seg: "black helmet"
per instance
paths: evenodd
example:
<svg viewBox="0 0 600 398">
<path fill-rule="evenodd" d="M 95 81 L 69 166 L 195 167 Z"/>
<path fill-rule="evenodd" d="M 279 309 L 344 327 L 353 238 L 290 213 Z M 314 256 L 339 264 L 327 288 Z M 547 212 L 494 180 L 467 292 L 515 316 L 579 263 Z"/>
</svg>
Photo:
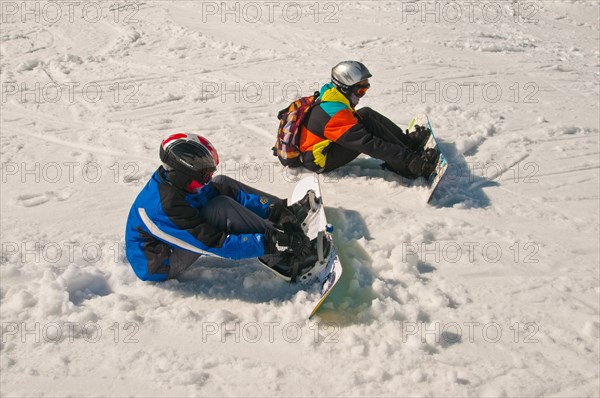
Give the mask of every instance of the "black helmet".
<svg viewBox="0 0 600 398">
<path fill-rule="evenodd" d="M 362 81 L 372 77 L 372 75 L 366 67 L 365 65 L 357 61 L 342 61 L 332 68 L 331 74 L 331 78 L 334 85 L 343 92 L 345 93 L 353 86 Z"/>
<path fill-rule="evenodd" d="M 165 169 L 176 174 L 183 174 L 189 180 L 195 180 L 203 184 L 205 184 L 209 182 L 219 163 L 219 158 L 216 150 L 210 142 L 205 138 L 201 136 L 193 134 L 178 133 L 170 136 L 163 141 L 160 148 L 160 158 Z"/>
</svg>

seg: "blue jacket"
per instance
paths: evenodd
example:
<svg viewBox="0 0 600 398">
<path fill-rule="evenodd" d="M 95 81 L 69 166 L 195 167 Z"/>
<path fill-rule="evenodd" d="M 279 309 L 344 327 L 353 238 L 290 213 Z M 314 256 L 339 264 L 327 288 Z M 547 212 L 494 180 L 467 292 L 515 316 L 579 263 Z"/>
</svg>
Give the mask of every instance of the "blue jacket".
<svg viewBox="0 0 600 398">
<path fill-rule="evenodd" d="M 139 194 L 132 206 L 128 217 L 125 236 L 127 258 L 137 276 L 143 281 L 165 281 L 169 276 L 169 257 L 173 249 L 177 248 L 207 255 L 218 256 L 231 259 L 251 258 L 265 255 L 264 234 L 253 234 L 233 235 L 205 223 L 198 211 L 211 199 L 219 195 L 227 195 L 263 218 L 267 218 L 269 202 L 261 201 L 259 196 L 221 186 L 213 181 L 206 185 L 197 193 L 189 193 L 171 185 L 164 174 L 164 169 L 160 167 Z"/>
</svg>

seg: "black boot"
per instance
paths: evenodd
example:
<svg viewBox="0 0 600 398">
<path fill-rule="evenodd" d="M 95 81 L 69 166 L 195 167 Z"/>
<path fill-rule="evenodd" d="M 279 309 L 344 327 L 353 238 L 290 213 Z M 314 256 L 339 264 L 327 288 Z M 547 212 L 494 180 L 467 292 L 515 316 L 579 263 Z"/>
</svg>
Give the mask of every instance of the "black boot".
<svg viewBox="0 0 600 398">
<path fill-rule="evenodd" d="M 300 258 L 290 252 L 286 251 L 275 255 L 259 257 L 259 261 L 272 270 L 276 274 L 283 279 L 292 283 L 306 276 L 316 265 L 318 261 L 318 256 L 316 251 L 310 253 L 306 257 Z"/>
<path fill-rule="evenodd" d="M 418 176 L 414 174 L 409 170 L 407 166 L 401 165 L 397 165 L 396 167 L 392 166 L 386 162 L 386 163 L 381 164 L 381 168 L 385 170 L 388 170 L 397 174 L 404 178 L 408 179 L 413 180 L 418 178 Z"/>
<path fill-rule="evenodd" d="M 314 191 L 309 191 L 302 199 L 288 207 L 287 204 L 287 200 L 270 206 L 270 213 L 268 219 L 277 225 L 282 226 L 286 224 L 293 224 L 300 225 L 306 218 L 311 210 L 310 197 L 310 193 Z"/>
<path fill-rule="evenodd" d="M 426 161 L 429 166 L 429 168 L 424 176 L 427 180 L 429 177 L 436 169 L 440 154 L 439 150 L 436 148 L 426 148 L 422 156 Z"/>
<path fill-rule="evenodd" d="M 420 153 L 425 145 L 429 139 L 431 132 L 428 128 L 419 125 L 415 125 L 415 131 L 408 133 L 408 137 L 412 140 L 413 144 L 413 150 L 414 150 Z"/>
<path fill-rule="evenodd" d="M 316 276 L 313 271 L 319 264 L 317 244 L 317 238 L 310 242 L 310 247 L 300 255 L 288 251 L 280 252 L 274 255 L 260 257 L 259 260 L 265 265 L 269 267 L 272 271 L 285 280 L 292 283 L 299 281 L 304 282 L 312 279 Z M 328 256 L 331 246 L 329 241 L 325 238 L 323 247 L 324 259 Z"/>
<path fill-rule="evenodd" d="M 310 201 L 311 194 L 314 195 L 314 191 L 307 191 L 307 194 L 300 200 L 288 207 L 296 218 L 298 224 L 302 223 L 306 218 L 311 210 L 311 199 Z"/>
</svg>

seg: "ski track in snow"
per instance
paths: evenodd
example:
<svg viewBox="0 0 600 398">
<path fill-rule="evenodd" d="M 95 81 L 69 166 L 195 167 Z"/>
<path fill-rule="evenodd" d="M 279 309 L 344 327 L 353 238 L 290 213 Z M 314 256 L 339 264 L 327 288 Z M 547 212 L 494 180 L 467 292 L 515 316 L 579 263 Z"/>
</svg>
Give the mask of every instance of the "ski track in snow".
<svg viewBox="0 0 600 398">
<path fill-rule="evenodd" d="M 64 17 L 53 24 L 18 17 L 2 22 L 0 72 L 3 87 L 73 86 L 54 101 L 50 91 L 25 94 L 3 91 L 1 121 L 2 211 L 0 386 L 4 396 L 598 396 L 600 319 L 599 243 L 599 95 L 598 3 L 582 1 L 535 2 L 537 23 L 524 23 L 531 9 L 496 23 L 432 21 L 402 14 L 402 3 L 365 1 L 337 3 L 336 23 L 316 23 L 309 17 L 295 24 L 276 16 L 273 21 L 222 23 L 219 15 L 206 17 L 196 2 L 139 1 L 133 21 L 116 23 L 109 3 L 100 3 L 104 14 L 98 23 Z M 129 207 L 158 164 L 158 143 L 169 132 L 188 131 L 206 135 L 218 149 L 223 162 L 218 171 L 280 196 L 288 196 L 299 177 L 282 168 L 271 155 L 279 110 L 297 94 L 308 95 L 326 81 L 332 64 L 351 58 L 363 61 L 373 71 L 372 87 L 361 105 L 373 107 L 405 128 L 415 114 L 426 111 L 451 166 L 430 205 L 423 204 L 424 182 L 403 180 L 380 169 L 379 161 L 362 156 L 324 178 L 323 195 L 345 273 L 315 321 L 306 318 L 318 296 L 317 287 L 289 286 L 252 260 L 234 262 L 205 258 L 179 279 L 159 284 L 139 282 L 124 260 L 123 233 Z M 420 95 L 422 87 L 431 90 L 437 81 L 442 89 L 464 87 L 459 101 Z M 498 102 L 484 99 L 480 88 L 492 82 L 504 91 Z M 89 83 L 103 95 L 91 101 L 84 88 Z M 506 2 L 500 6 L 508 14 L 516 2 Z M 477 83 L 471 100 L 468 84 Z M 420 92 L 407 95 L 407 84 Z M 120 7 L 121 17 L 134 9 Z M 332 8 L 321 8 L 321 20 Z"/>
</svg>

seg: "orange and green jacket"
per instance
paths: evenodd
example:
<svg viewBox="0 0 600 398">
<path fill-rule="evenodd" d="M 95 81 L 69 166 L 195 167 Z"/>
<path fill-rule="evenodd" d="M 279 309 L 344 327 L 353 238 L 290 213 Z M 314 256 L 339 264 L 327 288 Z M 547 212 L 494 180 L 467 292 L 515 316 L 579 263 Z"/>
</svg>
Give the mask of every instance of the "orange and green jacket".
<svg viewBox="0 0 600 398">
<path fill-rule="evenodd" d="M 360 117 L 347 99 L 331 82 L 321 88 L 319 98 L 322 102 L 313 108 L 302 125 L 300 134 L 300 149 L 303 163 L 307 168 L 316 170 L 323 169 L 327 163 L 327 151 L 333 145 L 340 145 L 348 149 L 388 162 L 397 162 L 406 158 L 410 152 L 406 147 L 385 141 L 371 134 L 360 121 Z"/>
</svg>

